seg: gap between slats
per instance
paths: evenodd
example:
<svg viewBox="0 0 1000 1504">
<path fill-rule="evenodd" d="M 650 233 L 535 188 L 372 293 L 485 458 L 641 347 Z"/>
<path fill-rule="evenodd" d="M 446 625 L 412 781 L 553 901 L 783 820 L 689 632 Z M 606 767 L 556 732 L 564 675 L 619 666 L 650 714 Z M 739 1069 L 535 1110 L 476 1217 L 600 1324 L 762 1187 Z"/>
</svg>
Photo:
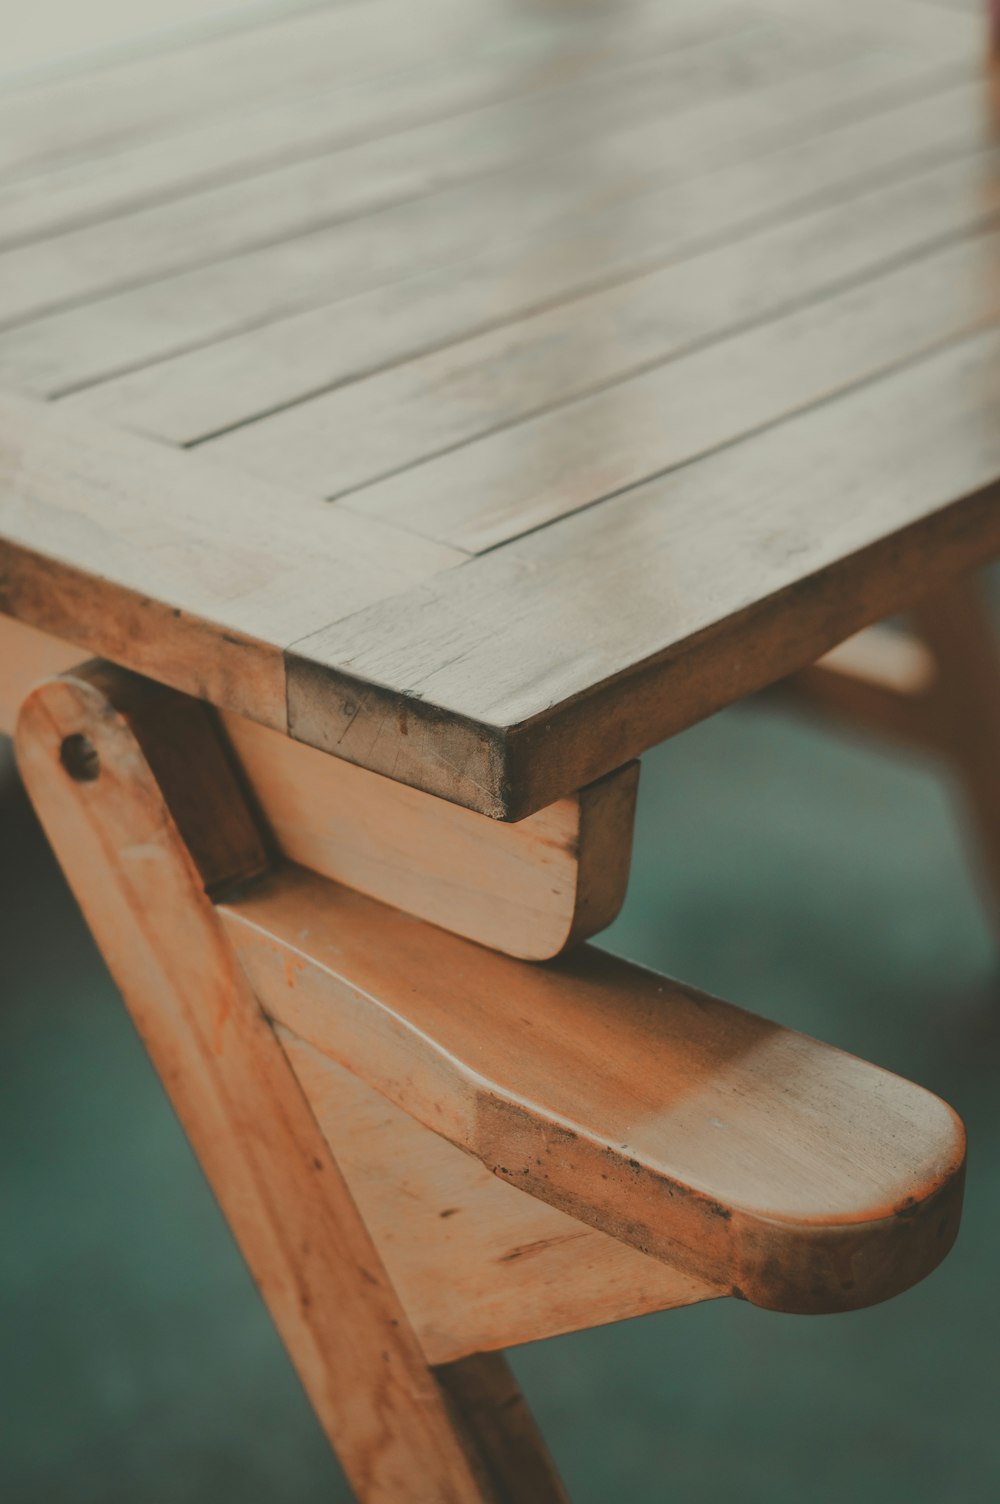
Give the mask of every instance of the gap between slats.
<svg viewBox="0 0 1000 1504">
<path fill-rule="evenodd" d="M 509 289 L 521 284 L 520 312 L 555 306 L 570 297 L 620 284 L 674 260 L 805 214 L 848 193 L 865 191 L 984 147 L 981 90 L 969 88 L 967 101 L 949 96 L 896 107 L 880 96 L 876 117 L 809 138 L 796 146 L 719 168 L 705 180 L 677 181 L 640 196 L 630 209 L 629 235 L 623 238 L 620 209 L 576 213 L 482 252 L 481 241 L 495 211 L 485 202 L 486 219 L 459 257 L 446 266 L 435 265 L 440 247 L 430 224 L 422 230 L 423 240 L 398 240 L 399 233 L 419 230 L 427 212 L 418 206 L 365 221 L 364 225 L 285 243 L 269 253 L 258 253 L 41 320 L 0 337 L 0 366 L 12 384 L 40 395 L 65 396 L 110 379 L 254 331 L 261 331 L 326 300 L 335 288 L 339 305 L 354 294 L 378 300 L 426 300 L 428 285 L 438 284 L 434 324 L 445 292 L 472 312 L 475 325 L 498 323 L 489 306 L 499 288 L 506 318 L 511 314 Z M 391 307 L 373 332 L 376 340 L 394 337 Z M 372 267 L 374 252 L 391 258 L 384 267 Z M 873 167 L 872 154 L 881 150 L 883 162 Z"/>
</svg>

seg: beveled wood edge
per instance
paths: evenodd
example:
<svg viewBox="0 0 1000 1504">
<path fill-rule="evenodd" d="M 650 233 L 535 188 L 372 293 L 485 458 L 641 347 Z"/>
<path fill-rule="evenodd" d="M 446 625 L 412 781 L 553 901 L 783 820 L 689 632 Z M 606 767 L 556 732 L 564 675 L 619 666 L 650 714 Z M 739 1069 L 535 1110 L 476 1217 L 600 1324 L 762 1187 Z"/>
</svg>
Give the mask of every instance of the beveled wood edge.
<svg viewBox="0 0 1000 1504">
<path fill-rule="evenodd" d="M 82 649 L 284 732 L 291 738 L 497 820 L 517 822 L 624 765 L 650 747 L 726 706 L 812 663 L 845 639 L 1000 554 L 1000 480 L 813 574 L 692 636 L 514 725 L 476 721 L 395 688 L 368 682 L 309 657 L 309 643 L 325 629 L 282 649 L 77 570 L 70 563 L 0 538 L 0 610 L 47 634 L 76 640 Z M 356 703 L 374 720 L 407 727 L 408 767 L 398 772 L 394 737 L 373 737 L 362 756 L 335 737 L 326 706 Z M 14 395 L 10 402 L 36 414 L 45 406 Z M 204 653 L 204 634 L 212 638 L 212 652 Z"/>
<path fill-rule="evenodd" d="M 911 607 L 955 577 L 986 564 L 1000 553 L 1000 480 L 827 567 L 647 660 L 517 725 L 496 726 L 448 714 L 428 700 L 364 682 L 308 658 L 301 642 L 285 654 L 290 735 L 321 748 L 329 737 L 322 718 L 325 696 L 358 701 L 377 719 L 405 718 L 423 742 L 420 787 L 501 820 L 518 821 L 557 798 L 566 787 L 579 787 L 730 704 L 816 662 L 824 654 L 868 626 Z M 622 714 L 622 689 L 628 684 L 627 715 Z M 382 754 L 376 744 L 369 766 Z M 456 786 L 455 767 L 463 774 Z"/>
</svg>

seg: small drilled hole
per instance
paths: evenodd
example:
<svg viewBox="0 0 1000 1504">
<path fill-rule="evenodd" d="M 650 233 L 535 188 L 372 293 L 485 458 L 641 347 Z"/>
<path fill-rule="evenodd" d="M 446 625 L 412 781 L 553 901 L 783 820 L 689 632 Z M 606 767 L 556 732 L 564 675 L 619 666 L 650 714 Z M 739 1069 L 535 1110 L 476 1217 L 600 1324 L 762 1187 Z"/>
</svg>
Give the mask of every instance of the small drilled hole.
<svg viewBox="0 0 1000 1504">
<path fill-rule="evenodd" d="M 64 769 L 74 781 L 83 782 L 96 781 L 100 772 L 100 760 L 96 749 L 88 737 L 82 734 L 72 734 L 63 740 L 60 750 L 60 760 Z"/>
</svg>

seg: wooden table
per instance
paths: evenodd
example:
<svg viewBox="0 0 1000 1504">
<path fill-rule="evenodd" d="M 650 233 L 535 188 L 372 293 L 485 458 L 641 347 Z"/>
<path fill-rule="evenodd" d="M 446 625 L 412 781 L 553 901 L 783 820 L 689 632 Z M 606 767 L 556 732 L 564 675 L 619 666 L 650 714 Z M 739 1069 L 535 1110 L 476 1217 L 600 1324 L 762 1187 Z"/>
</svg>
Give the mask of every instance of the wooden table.
<svg viewBox="0 0 1000 1504">
<path fill-rule="evenodd" d="M 633 0 L 595 5 L 474 0 L 331 0 L 12 87 L 0 103 L 0 720 L 14 728 L 27 786 L 359 1497 L 368 1500 L 554 1500 L 562 1491 L 498 1352 L 511 1342 L 727 1293 L 795 1312 L 850 1308 L 892 1295 L 935 1267 L 957 1229 L 963 1134 L 944 1104 L 884 1072 L 584 947 L 624 898 L 639 753 L 736 699 L 781 681 L 803 698 L 946 754 L 962 774 L 989 858 L 1000 875 L 1000 671 L 965 574 L 1000 553 L 1000 149 L 982 16 L 917 0 Z M 848 638 L 899 611 L 911 611 L 916 635 Z"/>
</svg>

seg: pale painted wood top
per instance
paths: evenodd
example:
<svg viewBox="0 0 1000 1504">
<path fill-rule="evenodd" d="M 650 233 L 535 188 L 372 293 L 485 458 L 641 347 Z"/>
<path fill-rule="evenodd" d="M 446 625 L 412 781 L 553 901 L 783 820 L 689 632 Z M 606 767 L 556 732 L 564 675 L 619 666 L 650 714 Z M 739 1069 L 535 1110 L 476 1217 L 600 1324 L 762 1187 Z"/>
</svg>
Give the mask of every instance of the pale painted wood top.
<svg viewBox="0 0 1000 1504">
<path fill-rule="evenodd" d="M 576 5 L 547 0 L 333 0 L 327 4 L 10 87 L 0 101 L 0 431 L 0 607 L 14 617 L 383 774 L 501 818 L 519 818 L 570 793 L 694 720 L 810 661 L 852 632 L 1000 551 L 1000 150 L 979 17 L 910 0 L 672 0 Z"/>
</svg>

